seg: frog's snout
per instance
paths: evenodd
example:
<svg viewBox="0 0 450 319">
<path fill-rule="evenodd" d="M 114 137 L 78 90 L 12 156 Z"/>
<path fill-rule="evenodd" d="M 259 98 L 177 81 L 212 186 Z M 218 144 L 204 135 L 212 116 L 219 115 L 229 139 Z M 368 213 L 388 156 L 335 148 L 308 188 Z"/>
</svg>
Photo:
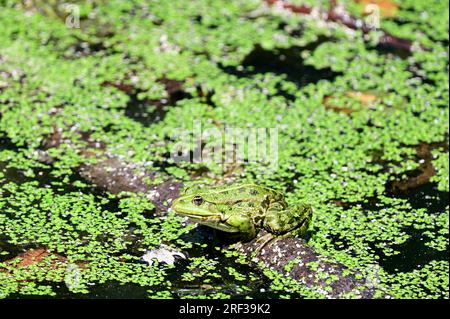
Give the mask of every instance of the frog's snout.
<svg viewBox="0 0 450 319">
<path fill-rule="evenodd" d="M 216 220 L 221 218 L 217 213 L 213 211 L 211 207 L 204 202 L 200 203 L 197 201 L 196 197 L 190 198 L 192 197 L 184 198 L 182 197 L 177 199 L 172 203 L 171 208 L 175 213 L 196 219 L 212 219 Z"/>
</svg>

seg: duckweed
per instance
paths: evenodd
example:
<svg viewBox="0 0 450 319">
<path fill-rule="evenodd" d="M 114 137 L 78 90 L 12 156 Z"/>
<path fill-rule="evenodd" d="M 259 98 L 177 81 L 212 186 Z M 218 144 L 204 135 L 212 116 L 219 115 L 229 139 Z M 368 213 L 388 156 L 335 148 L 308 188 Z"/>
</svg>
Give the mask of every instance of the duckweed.
<svg viewBox="0 0 450 319">
<path fill-rule="evenodd" d="M 187 184 L 198 181 L 222 182 L 226 180 L 257 182 L 287 193 L 288 202 L 307 201 L 315 207 L 314 221 L 306 240 L 320 253 L 347 266 L 350 271 L 375 278 L 378 286 L 394 298 L 449 298 L 448 115 L 448 1 L 402 0 L 393 16 L 382 16 L 381 27 L 396 36 L 413 40 L 418 49 L 407 53 L 384 49 L 373 40 L 343 26 L 269 8 L 261 0 L 71 1 L 80 8 L 80 27 L 66 26 L 67 12 L 61 12 L 60 2 L 0 0 L 0 205 L 0 297 L 61 296 L 67 287 L 69 296 L 88 296 L 107 283 L 143 288 L 145 298 L 324 298 L 324 293 L 261 266 L 253 266 L 239 253 L 219 248 L 219 244 L 191 241 L 196 228 L 173 214 L 155 215 L 155 206 L 145 194 L 126 193 L 112 194 L 81 178 L 78 169 L 106 156 L 118 158 L 138 169 L 160 173 L 151 183 L 157 185 L 170 178 Z M 173 162 L 169 155 L 180 132 L 189 131 L 199 122 L 204 130 L 230 128 L 278 128 L 278 165 L 274 171 L 259 163 L 243 163 L 232 168 L 212 162 L 197 163 Z M 432 149 L 434 174 L 420 184 L 413 185 L 403 193 L 388 191 L 389 182 L 414 177 L 422 163 L 414 148 L 419 144 L 445 143 L 447 147 Z M 145 250 L 157 247 L 163 243 L 190 253 L 190 259 L 171 265 L 160 264 L 150 267 L 140 260 Z M 48 259 L 22 267 L 17 266 L 21 254 L 33 248 L 43 248 L 68 260 L 57 268 Z M 354 15 L 362 15 L 358 1 L 344 0 L 339 2 Z M 129 114 L 138 102 L 144 116 L 155 121 L 139 121 Z M 172 98 L 166 80 L 178 81 L 182 94 Z M 312 6 L 327 6 L 323 1 L 304 1 Z M 69 266 L 80 264 L 75 272 L 68 272 Z M 350 291 L 346 298 L 356 298 L 358 293 Z M 361 97 L 375 96 L 367 104 Z M 336 278 L 322 278 L 331 284 Z"/>
</svg>

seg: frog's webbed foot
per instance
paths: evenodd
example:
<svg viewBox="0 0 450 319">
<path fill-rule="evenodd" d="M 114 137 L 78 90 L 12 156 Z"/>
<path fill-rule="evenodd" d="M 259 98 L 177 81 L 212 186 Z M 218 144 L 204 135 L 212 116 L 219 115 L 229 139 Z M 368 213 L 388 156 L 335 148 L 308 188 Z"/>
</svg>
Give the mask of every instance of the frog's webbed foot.
<svg viewBox="0 0 450 319">
<path fill-rule="evenodd" d="M 258 238 L 257 239 L 255 243 L 256 248 L 255 249 L 255 253 L 256 255 L 260 253 L 262 249 L 270 243 L 278 239 L 277 238 L 277 237 L 270 233 L 266 233 Z"/>
</svg>

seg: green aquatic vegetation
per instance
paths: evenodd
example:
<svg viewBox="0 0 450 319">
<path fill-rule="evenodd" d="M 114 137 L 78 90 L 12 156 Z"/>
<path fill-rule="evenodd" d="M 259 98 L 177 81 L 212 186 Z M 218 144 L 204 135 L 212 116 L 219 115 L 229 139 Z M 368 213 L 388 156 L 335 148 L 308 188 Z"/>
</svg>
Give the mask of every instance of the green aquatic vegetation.
<svg viewBox="0 0 450 319">
<path fill-rule="evenodd" d="M 14 147 L 0 146 L 0 233 L 1 260 L 12 258 L 26 247 L 44 245 L 72 262 L 86 261 L 90 266 L 80 271 L 80 283 L 71 287 L 74 293 L 90 293 L 89 283 L 133 283 L 144 286 L 150 298 L 196 297 L 205 298 L 254 297 L 261 286 L 269 296 L 319 298 L 323 295 L 264 268 L 264 277 L 240 270 L 249 263 L 241 255 L 222 250 L 211 243 L 193 243 L 184 237 L 195 228 L 170 213 L 163 218 L 153 216 L 154 206 L 143 194 L 101 192 L 76 174 L 81 165 L 97 161 L 79 151 L 86 148 L 100 158 L 106 153 L 146 170 L 163 173 L 148 184 L 157 185 L 167 176 L 183 182 L 222 182 L 225 171 L 228 179 L 261 183 L 286 193 L 288 203 L 307 201 L 316 208 L 308 242 L 317 250 L 366 276 L 370 273 L 391 296 L 399 298 L 448 298 L 448 253 L 448 229 L 448 150 L 432 150 L 436 173 L 425 186 L 432 188 L 426 199 L 427 207 L 418 205 L 410 194 L 386 193 L 387 182 L 405 178 L 421 165 L 414 146 L 448 139 L 448 14 L 448 3 L 441 1 L 401 1 L 394 17 L 382 17 L 381 26 L 390 33 L 416 41 L 427 49 L 409 53 L 379 49 L 374 34 L 367 38 L 340 25 L 325 23 L 309 16 L 281 13 L 263 6 L 260 0 L 152 1 L 75 1 L 80 7 L 80 28 L 68 28 L 61 13 L 20 6 L 10 0 L 1 2 L 0 67 L 0 135 L 7 138 Z M 185 130 L 190 133 L 198 122 L 204 130 L 222 129 L 226 126 L 241 128 L 278 128 L 278 166 L 270 172 L 262 163 L 243 163 L 232 169 L 213 163 L 174 163 L 167 156 Z M 31 270 L 18 269 L 14 278 L 0 271 L 0 295 L 57 295 L 56 289 L 41 279 L 61 280 L 66 274 L 38 268 Z M 138 260 L 145 250 L 158 247 L 163 242 L 198 254 L 183 265 L 149 267 Z M 178 293 L 172 282 L 180 266 L 184 284 L 190 280 L 215 286 L 209 291 Z M 160 113 L 159 119 L 143 125 L 130 114 L 140 102 L 149 118 Z M 171 100 L 163 78 L 182 82 L 181 97 Z M 416 260 L 408 255 L 402 265 L 388 264 L 407 252 L 410 244 L 428 259 Z M 361 14 L 359 5 L 350 0 L 341 1 L 355 16 Z M 369 106 L 350 95 L 375 94 Z M 328 1 L 301 1 L 310 5 L 327 7 Z M 154 102 L 163 99 L 172 101 L 160 109 Z M 296 80 L 311 73 L 318 76 L 307 81 Z M 289 58 L 277 61 L 280 51 Z M 95 150 L 91 143 L 106 146 Z M 261 59 L 262 52 L 274 60 Z"/>
<path fill-rule="evenodd" d="M 36 178 L 38 175 L 42 176 L 44 171 L 48 171 L 48 166 L 34 159 L 27 156 L 22 153 L 17 153 L 11 150 L 2 150 L 0 153 L 0 164 L 4 171 L 16 172 L 19 175 L 29 178 Z M 1 173 L 3 176 L 5 174 Z M 21 177 L 16 177 L 19 179 Z"/>
<path fill-rule="evenodd" d="M 235 280 L 240 281 L 244 281 L 248 278 L 245 275 L 241 274 L 235 269 L 231 267 L 227 267 L 229 274 L 235 278 Z"/>
<path fill-rule="evenodd" d="M 437 262 L 433 261 L 426 265 L 421 269 L 406 273 L 400 273 L 395 276 L 391 276 L 384 274 L 380 274 L 380 279 L 383 280 L 389 281 L 389 288 L 390 290 L 396 298 L 449 298 L 444 291 L 448 290 L 449 285 L 448 276 L 444 275 L 449 272 L 448 262 Z M 392 277 L 387 280 L 383 277 Z"/>
<path fill-rule="evenodd" d="M 214 277 L 216 278 L 220 278 L 220 274 L 212 272 L 216 269 L 217 265 L 217 261 L 209 260 L 205 257 L 199 257 L 194 259 L 187 269 L 192 272 L 184 273 L 182 277 L 184 281 L 189 281 L 197 277 L 204 278 L 204 276 Z"/>
<path fill-rule="evenodd" d="M 285 293 L 281 294 L 286 298 L 291 298 L 298 294 L 302 296 L 307 299 L 325 299 L 326 297 L 322 290 L 318 286 L 317 289 L 308 287 L 284 275 L 269 269 L 266 267 L 263 271 L 266 276 L 270 279 L 271 283 L 270 287 L 273 291 Z M 287 293 L 290 295 L 285 295 L 283 294 Z"/>
<path fill-rule="evenodd" d="M 449 210 L 448 205 L 445 213 L 440 214 L 434 219 L 435 227 L 429 227 L 423 234 L 429 238 L 425 245 L 435 250 L 445 252 L 448 248 L 449 226 Z"/>
<path fill-rule="evenodd" d="M 431 181 L 434 181 L 438 183 L 438 189 L 442 191 L 449 191 L 449 178 L 448 174 L 449 170 L 449 155 L 447 151 L 447 153 L 435 152 L 436 157 L 433 161 L 433 165 L 436 169 L 437 170 L 437 174 L 431 178 Z"/>
<path fill-rule="evenodd" d="M 135 213 L 154 209 L 145 199 L 133 193 L 120 200 L 116 211 L 104 209 L 112 204 L 109 198 L 75 192 L 62 195 L 56 193 L 50 188 L 39 188 L 33 183 L 24 183 L 20 185 L 10 183 L 3 186 L 3 192 L 9 195 L 1 198 L 2 213 L 0 223 L 3 238 L 7 238 L 9 244 L 22 245 L 44 246 L 67 257 L 68 261 L 87 263 L 80 270 L 75 292 L 88 293 L 87 283 L 103 283 L 109 281 L 117 281 L 125 283 L 134 283 L 149 287 L 158 286 L 164 281 L 165 273 L 170 267 L 149 267 L 139 262 L 139 255 L 130 255 L 128 251 L 133 242 L 126 237 L 132 234 L 142 239 L 142 250 L 159 245 L 162 240 L 172 241 L 187 230 L 169 216 L 165 221 L 142 219 L 142 215 Z M 65 268 L 59 269 L 57 274 L 51 274 L 53 270 L 36 266 L 14 269 L 14 280 L 19 280 L 40 282 L 48 280 L 64 281 Z M 133 231 L 133 224 L 139 226 L 137 231 Z"/>
</svg>

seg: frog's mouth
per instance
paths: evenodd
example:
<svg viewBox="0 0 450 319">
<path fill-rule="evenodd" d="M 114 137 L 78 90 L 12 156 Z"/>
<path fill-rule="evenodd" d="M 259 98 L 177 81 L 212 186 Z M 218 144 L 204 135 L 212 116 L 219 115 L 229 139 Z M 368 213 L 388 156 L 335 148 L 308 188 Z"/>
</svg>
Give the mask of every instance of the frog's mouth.
<svg viewBox="0 0 450 319">
<path fill-rule="evenodd" d="M 235 227 L 230 226 L 220 219 L 220 217 L 212 216 L 210 216 L 215 218 L 207 218 L 203 217 L 199 218 L 198 216 L 194 217 L 187 216 L 190 218 L 194 221 L 200 224 L 208 226 L 225 232 L 232 233 L 237 233 L 239 229 L 233 228 Z"/>
<path fill-rule="evenodd" d="M 187 217 L 194 222 L 214 228 L 225 232 L 232 233 L 236 233 L 239 231 L 235 227 L 229 226 L 226 222 L 226 218 L 220 214 L 213 214 L 209 213 L 209 214 L 198 215 L 181 211 L 175 211 L 180 215 Z"/>
</svg>

